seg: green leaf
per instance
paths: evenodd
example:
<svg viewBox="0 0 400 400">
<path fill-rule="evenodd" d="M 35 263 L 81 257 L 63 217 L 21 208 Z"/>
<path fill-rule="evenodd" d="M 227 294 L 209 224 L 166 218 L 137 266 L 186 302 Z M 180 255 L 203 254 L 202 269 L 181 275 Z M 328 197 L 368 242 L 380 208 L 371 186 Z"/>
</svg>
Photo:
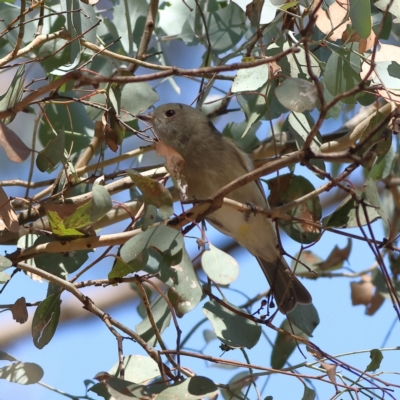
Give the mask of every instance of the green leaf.
<svg viewBox="0 0 400 400">
<path fill-rule="evenodd" d="M 307 386 L 304 382 L 302 382 L 304 386 L 304 391 L 303 396 L 301 400 L 315 400 L 316 398 L 316 394 L 315 390 Z"/>
<path fill-rule="evenodd" d="M 106 91 L 107 93 L 107 98 L 110 106 L 115 112 L 118 116 L 120 114 L 121 100 L 121 88 L 119 85 L 115 84 L 109 84 Z"/>
<path fill-rule="evenodd" d="M 366 211 L 368 216 L 368 220 L 365 215 L 363 208 L 359 205 L 358 218 L 357 220 L 357 210 L 355 201 L 351 195 L 348 195 L 339 205 L 335 211 L 331 214 L 323 218 L 322 223 L 324 227 L 329 228 L 347 228 L 358 227 L 359 225 L 358 220 L 363 227 L 368 222 L 373 222 L 379 218 L 380 216 L 376 208 L 372 207 L 366 207 Z M 356 189 L 356 194 L 361 197 L 365 198 L 365 194 L 360 191 Z"/>
<path fill-rule="evenodd" d="M 42 121 L 39 130 L 39 138 L 44 147 L 55 135 L 55 132 L 63 132 L 65 136 L 65 149 L 72 150 L 72 155 L 78 153 L 89 146 L 91 138 L 94 134 L 94 120 L 88 114 L 85 105 L 75 102 L 67 105 L 50 103 L 46 105 L 46 119 Z M 76 93 L 72 92 L 63 94 L 66 96 L 76 97 Z"/>
<path fill-rule="evenodd" d="M 308 113 L 303 113 L 291 112 L 288 117 L 289 129 L 295 139 L 296 143 L 298 149 L 302 149 L 314 123 L 312 119 Z M 310 149 L 314 152 L 318 153 L 320 149 L 322 141 L 321 134 L 320 136 L 319 131 L 314 137 L 310 145 Z M 323 171 L 326 171 L 325 164 L 323 160 L 317 159 L 311 159 L 309 164 L 313 165 Z M 323 175 L 315 174 L 321 179 L 325 179 Z"/>
<path fill-rule="evenodd" d="M 283 368 L 292 353 L 297 345 L 297 341 L 286 334 L 278 332 L 271 356 L 271 367 L 275 369 L 279 369 Z M 307 340 L 309 337 L 293 324 L 292 326 L 286 318 L 281 325 L 280 328 L 285 331 L 291 333 L 295 335 L 300 336 Z"/>
<path fill-rule="evenodd" d="M 1 350 L 0 351 L 0 360 L 13 361 L 18 361 L 18 360 L 9 354 Z"/>
<path fill-rule="evenodd" d="M 386 118 L 382 113 L 377 112 L 375 116 L 371 120 L 366 128 L 362 132 L 361 140 L 364 138 L 369 137 L 369 139 L 358 149 L 357 153 L 361 158 L 367 150 L 374 146 L 374 153 L 376 154 L 378 163 L 383 159 L 390 149 L 392 145 L 392 135 L 389 131 L 386 124 L 381 125 Z M 365 162 L 363 166 L 368 167 L 368 162 Z M 369 135 L 374 131 L 376 132 L 371 135 L 373 136 Z M 377 128 L 380 126 L 379 130 Z M 375 142 L 377 144 L 375 147 Z"/>
<path fill-rule="evenodd" d="M 40 303 L 35 312 L 32 323 L 32 335 L 34 343 L 37 348 L 41 349 L 50 342 L 53 336 L 58 325 L 60 314 L 60 309 L 61 301 L 59 295 L 52 294 Z"/>
<path fill-rule="evenodd" d="M 145 231 L 156 222 L 158 221 L 162 221 L 162 219 L 158 216 L 157 212 L 157 208 L 151 204 L 145 204 L 145 208 L 144 213 L 141 219 L 142 226 L 141 224 L 141 226 L 143 231 Z"/>
<path fill-rule="evenodd" d="M 213 300 L 206 303 L 203 307 L 203 312 L 211 323 L 216 334 L 219 340 L 230 347 L 237 348 L 245 347 L 249 349 L 253 347 L 258 343 L 261 333 L 261 327 L 256 323 L 240 315 L 229 310 Z M 236 308 L 235 306 L 231 305 L 231 307 Z M 242 310 L 238 309 L 239 311 L 243 312 Z"/>
<path fill-rule="evenodd" d="M 81 58 L 82 51 L 81 50 L 81 45 L 78 37 L 81 32 L 80 25 L 77 21 L 80 21 L 80 14 L 73 11 L 80 8 L 80 4 L 79 0 L 75 0 L 69 1 L 65 0 L 61 0 L 61 7 L 63 11 L 66 11 L 65 15 L 66 23 L 66 28 L 70 35 L 71 39 L 69 45 L 70 49 L 71 49 L 69 61 L 63 65 L 52 71 L 51 70 L 51 74 L 58 76 L 62 76 L 74 69 L 79 65 Z"/>
<path fill-rule="evenodd" d="M 378 292 L 385 298 L 391 301 L 391 296 L 389 293 L 386 281 L 382 273 L 379 269 L 377 269 L 372 272 L 372 282 Z M 392 283 L 396 292 L 398 297 L 400 294 L 400 281 L 396 280 L 392 280 Z"/>
<path fill-rule="evenodd" d="M 12 266 L 12 263 L 10 259 L 0 255 L 0 271 L 2 271 Z"/>
<path fill-rule="evenodd" d="M 375 209 L 376 211 L 382 219 L 384 221 L 390 226 L 391 224 L 390 219 L 382 205 L 376 184 L 376 183 L 373 179 L 369 178 L 368 178 L 365 183 L 365 195 L 366 201 L 370 203 Z M 370 207 L 367 206 L 367 211 Z"/>
<path fill-rule="evenodd" d="M 213 281 L 218 284 L 224 285 L 228 285 L 236 280 L 239 274 L 239 266 L 237 262 L 233 257 L 214 246 L 210 242 L 209 246 L 209 250 L 204 251 L 201 258 L 201 262 L 203 269 L 209 278 Z"/>
<path fill-rule="evenodd" d="M 56 136 L 47 143 L 44 149 L 40 151 L 36 159 L 36 165 L 38 169 L 42 172 L 52 172 L 57 166 L 60 162 L 64 164 L 65 160 L 65 134 L 62 129 Z"/>
<path fill-rule="evenodd" d="M 398 0 L 378 0 L 378 1 L 374 3 L 374 6 L 383 11 L 386 11 L 390 3 L 390 6 L 388 11 L 396 18 L 393 19 L 393 23 L 395 23 L 395 24 L 400 22 L 400 1 Z M 388 19 L 390 18 L 385 18 Z"/>
<path fill-rule="evenodd" d="M 266 64 L 255 67 L 243 69 L 238 70 L 237 74 L 232 85 L 231 92 L 234 93 L 246 91 L 255 91 L 265 85 L 268 80 L 269 74 L 269 68 L 267 64 Z"/>
<path fill-rule="evenodd" d="M 234 0 L 233 2 L 237 4 L 246 14 L 252 22 L 252 25 L 255 26 L 268 24 L 273 21 L 275 17 L 278 10 L 278 3 L 280 2 L 276 2 L 273 5 L 270 0 L 266 0 L 262 2 L 253 1 L 249 0 Z M 254 18 L 250 18 L 253 16 L 253 12 L 249 16 L 248 12 L 251 11 L 255 11 Z M 254 10 L 255 6 L 259 6 L 259 7 Z M 261 11 L 259 8 L 261 5 Z M 249 6 L 250 10 L 248 10 Z"/>
<path fill-rule="evenodd" d="M 10 85 L 7 90 L 4 94 L 0 96 L 0 112 L 11 108 L 15 105 L 21 100 L 23 93 L 24 81 L 25 69 L 25 65 L 21 65 L 18 69 Z M 2 122 L 6 125 L 13 121 L 16 115 L 13 115 L 3 119 Z"/>
<path fill-rule="evenodd" d="M 156 326 L 160 334 L 169 326 L 171 318 L 171 312 L 169 308 L 167 303 L 161 295 L 158 295 L 155 300 L 151 302 L 150 307 Z M 136 326 L 136 332 L 151 346 L 155 346 L 157 342 L 157 339 L 152 325 L 147 314 L 143 321 Z"/>
<path fill-rule="evenodd" d="M 326 119 L 333 118 L 336 120 L 341 114 L 343 107 L 343 103 L 339 100 L 334 106 L 329 108 Z M 326 86 L 326 81 L 323 76 L 320 83 L 323 85 L 323 93 L 325 102 L 328 103 L 332 101 L 334 97 L 329 91 Z"/>
<path fill-rule="evenodd" d="M 8 274 L 4 272 L 0 272 L 0 284 L 4 284 L 5 283 L 11 279 L 11 276 Z"/>
<path fill-rule="evenodd" d="M 188 0 L 185 4 L 181 2 L 168 2 L 164 7 L 159 10 L 159 22 L 156 31 L 170 38 L 178 38 L 187 44 L 191 45 L 196 43 L 194 31 L 193 26 L 193 20 L 191 17 L 191 9 L 195 9 L 196 5 L 194 0 Z"/>
<path fill-rule="evenodd" d="M 78 270 L 88 259 L 89 250 L 84 250 L 68 253 L 47 253 L 39 254 L 34 257 L 35 261 L 36 267 L 67 280 L 68 275 Z M 51 243 L 57 239 L 44 235 L 37 238 L 33 245 L 36 246 L 42 244 Z"/>
<path fill-rule="evenodd" d="M 155 399 L 157 394 L 163 389 L 163 386 L 158 384 L 154 384 L 147 386 L 141 385 L 115 377 L 111 376 L 104 372 L 99 372 L 95 378 L 101 381 L 101 384 L 96 385 L 95 389 L 91 388 L 94 392 L 104 397 L 104 393 L 101 389 L 101 386 L 105 385 L 109 394 L 112 396 L 112 399 L 119 400 L 148 399 Z M 111 397 L 106 397 L 104 398 L 108 399 Z"/>
<path fill-rule="evenodd" d="M 194 376 L 191 378 L 189 378 L 182 382 L 177 383 L 172 385 L 161 391 L 159 395 L 157 396 L 157 400 L 167 400 L 180 399 L 199 400 L 197 399 L 211 400 L 216 399 L 219 393 L 218 388 L 213 381 L 208 378 L 201 376 Z"/>
<path fill-rule="evenodd" d="M 299 47 L 299 51 L 295 53 L 291 53 L 287 55 L 287 57 L 282 58 L 278 63 L 282 69 L 282 73 L 293 78 L 311 79 L 310 78 L 307 65 L 310 63 L 311 68 L 315 76 L 319 77 L 321 74 L 321 69 L 319 61 L 310 51 L 308 59 L 307 59 L 305 50 L 301 47 Z M 288 51 L 291 47 L 291 43 L 288 41 L 284 41 L 282 45 L 283 51 Z"/>
<path fill-rule="evenodd" d="M 371 360 L 370 364 L 367 366 L 366 371 L 367 372 L 373 372 L 377 370 L 380 366 L 383 359 L 383 355 L 381 351 L 378 349 L 372 349 L 370 352 L 370 356 Z"/>
<path fill-rule="evenodd" d="M 7 366 L 0 368 L 0 379 L 4 379 L 10 382 L 24 385 L 28 385 L 37 383 L 43 378 L 44 372 L 42 368 L 37 364 L 28 362 L 24 362 L 16 361 Z"/>
<path fill-rule="evenodd" d="M 335 48 L 327 62 L 325 70 L 325 76 L 324 76 L 326 87 L 332 96 L 336 96 L 352 89 L 359 84 L 361 80 L 360 73 L 360 57 L 354 53 L 351 49 L 343 48 L 339 49 Z M 341 99 L 342 102 L 348 104 L 355 104 L 356 102 L 355 96 L 353 95 Z"/>
<path fill-rule="evenodd" d="M 293 78 L 287 78 L 282 83 L 282 84 L 275 89 L 276 96 L 279 102 L 289 110 L 301 113 L 308 110 L 309 111 L 313 110 L 316 106 L 318 101 L 317 91 L 315 85 L 303 79 Z"/>
<path fill-rule="evenodd" d="M 217 54 L 222 53 L 231 49 L 240 42 L 246 29 L 246 17 L 240 8 L 235 3 L 229 3 L 226 7 L 218 9 L 216 12 L 209 13 L 207 18 L 207 28 L 212 52 Z M 216 0 L 213 0 L 208 3 L 214 3 L 217 7 L 218 3 Z M 202 30 L 204 30 L 204 25 L 202 24 Z M 206 44 L 205 40 L 203 44 Z"/>
<path fill-rule="evenodd" d="M 258 91 L 261 94 L 241 95 L 237 96 L 237 99 L 246 116 L 247 124 L 242 136 L 244 137 L 251 128 L 253 124 L 260 120 L 267 112 L 267 106 L 264 95 L 266 94 L 267 89 L 267 85 L 266 85 Z"/>
<path fill-rule="evenodd" d="M 120 116 L 122 121 L 128 122 L 136 118 L 135 116 L 140 113 L 146 110 L 159 100 L 159 97 L 157 93 L 148 83 L 144 82 L 139 82 L 135 83 L 131 83 L 127 84 L 122 88 L 121 99 L 121 111 Z"/>
<path fill-rule="evenodd" d="M 169 257 L 170 262 L 178 263 L 182 260 L 183 238 L 178 230 L 162 225 L 149 229 L 128 240 L 121 248 L 120 255 L 122 262 L 118 261 L 114 266 L 112 271 L 108 274 L 110 279 L 115 278 L 122 277 L 132 272 L 136 272 L 142 269 L 146 266 L 149 256 L 148 249 L 155 249 Z"/>
<path fill-rule="evenodd" d="M 87 227 L 98 221 L 112 208 L 112 204 L 110 196 L 107 190 L 99 184 L 95 183 L 92 189 L 92 198 L 82 205 L 78 207 L 74 204 L 46 204 L 44 207 L 53 233 L 60 237 L 71 236 L 82 236 L 83 234 L 79 229 Z"/>
<path fill-rule="evenodd" d="M 165 263 L 161 265 L 161 279 L 169 285 L 168 295 L 169 299 L 175 310 L 178 317 L 181 317 L 193 309 L 198 305 L 202 298 L 203 293 L 201 285 L 194 270 L 191 260 L 185 248 L 183 248 L 182 260 L 178 264 L 169 266 L 170 265 Z M 168 276 L 168 280 L 164 279 Z"/>
<path fill-rule="evenodd" d="M 226 388 L 221 388 L 221 394 L 225 400 L 240 399 L 244 398 L 243 395 L 243 389 L 254 383 L 258 376 L 251 376 L 248 371 L 243 371 L 236 374 L 230 379 Z"/>
<path fill-rule="evenodd" d="M 360 37 L 365 39 L 368 38 L 371 32 L 372 25 L 371 20 L 371 8 L 369 0 L 350 0 L 350 15 L 352 26 L 356 31 Z"/>
<path fill-rule="evenodd" d="M 90 225 L 99 220 L 112 208 L 112 203 L 110 195 L 105 187 L 99 184 L 94 184 L 92 190 L 92 197 L 90 201 L 77 208 L 75 212 L 71 215 L 65 218 L 64 221 L 65 227 L 68 229 L 72 228 L 76 229 L 84 227 Z"/>
<path fill-rule="evenodd" d="M 260 143 L 256 135 L 257 130 L 261 127 L 261 122 L 258 122 L 253 125 L 244 137 L 243 134 L 246 128 L 247 124 L 245 121 L 240 123 L 236 123 L 232 122 L 227 124 L 223 130 L 222 134 L 227 137 L 233 139 L 238 147 L 245 152 L 249 153 L 256 148 L 259 143 Z"/>
<path fill-rule="evenodd" d="M 173 202 L 171 194 L 165 186 L 161 184 L 157 181 L 148 177 L 143 176 L 139 173 L 133 170 L 126 170 L 127 173 L 135 184 L 143 194 L 143 199 L 146 204 L 151 204 L 155 206 L 159 209 L 161 214 L 164 219 L 169 217 L 173 212 Z"/>
<path fill-rule="evenodd" d="M 271 207 L 275 207 L 289 203 L 315 190 L 314 186 L 307 179 L 302 176 L 298 176 L 290 174 L 286 174 L 267 181 L 270 190 L 270 194 L 268 200 Z M 280 225 L 291 238 L 301 243 L 312 243 L 319 237 L 320 233 L 319 229 L 306 223 L 293 221 L 279 220 Z M 319 223 L 322 215 L 322 209 L 318 196 L 313 198 L 295 207 L 287 212 L 288 215 L 295 217 L 310 220 Z"/>
<path fill-rule="evenodd" d="M 396 158 L 396 151 L 392 142 L 390 149 L 386 154 L 381 160 L 376 162 L 369 172 L 368 177 L 374 180 L 384 179 L 389 176 L 393 169 L 395 164 Z"/>
<path fill-rule="evenodd" d="M 157 363 L 151 358 L 146 356 L 140 355 L 128 355 L 123 357 L 124 373 L 125 379 L 131 382 L 139 384 L 145 383 L 150 380 L 160 376 L 160 371 Z M 110 369 L 109 374 L 111 375 L 118 376 L 120 372 L 119 365 L 119 361 Z"/>
<path fill-rule="evenodd" d="M 319 316 L 317 310 L 313 304 L 303 304 L 297 303 L 296 307 L 291 311 L 287 315 L 288 320 L 298 328 L 305 334 L 311 338 L 313 332 L 320 322 Z"/>
</svg>

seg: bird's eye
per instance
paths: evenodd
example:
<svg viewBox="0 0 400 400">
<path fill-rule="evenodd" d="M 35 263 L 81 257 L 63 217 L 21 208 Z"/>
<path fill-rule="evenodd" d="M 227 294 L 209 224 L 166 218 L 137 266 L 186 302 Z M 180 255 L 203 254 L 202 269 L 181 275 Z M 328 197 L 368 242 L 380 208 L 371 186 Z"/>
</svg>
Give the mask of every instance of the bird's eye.
<svg viewBox="0 0 400 400">
<path fill-rule="evenodd" d="M 165 112 L 165 116 L 168 118 L 169 118 L 175 115 L 175 111 L 173 110 L 169 110 Z"/>
</svg>

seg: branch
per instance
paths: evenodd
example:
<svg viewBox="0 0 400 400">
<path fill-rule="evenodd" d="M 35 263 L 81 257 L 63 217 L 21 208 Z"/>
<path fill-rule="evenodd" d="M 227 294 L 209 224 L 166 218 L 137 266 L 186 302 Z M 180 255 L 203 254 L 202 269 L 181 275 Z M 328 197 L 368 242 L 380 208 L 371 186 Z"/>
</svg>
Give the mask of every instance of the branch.
<svg viewBox="0 0 400 400">
<path fill-rule="evenodd" d="M 17 58 L 21 57 L 30 52 L 35 48 L 40 46 L 48 42 L 59 38 L 63 39 L 68 40 L 70 37 L 69 33 L 64 29 L 50 34 L 42 34 L 37 36 L 26 46 L 20 49 L 16 53 L 14 50 L 4 57 L 0 61 L 0 67 L 4 66 L 9 62 Z"/>
<path fill-rule="evenodd" d="M 261 59 L 250 62 L 239 63 L 235 63 L 228 65 L 220 65 L 216 66 L 191 69 L 183 69 L 176 67 L 170 67 L 168 70 L 155 73 L 137 76 L 114 76 L 110 77 L 96 76 L 89 76 L 78 70 L 72 71 L 68 73 L 56 80 L 38 89 L 23 99 L 13 107 L 4 111 L 0 112 L 0 120 L 12 116 L 21 111 L 39 97 L 50 91 L 55 90 L 64 84 L 72 80 L 77 81 L 77 86 L 86 85 L 92 85 L 96 86 L 102 83 L 119 83 L 124 84 L 137 82 L 141 82 L 159 79 L 171 76 L 201 76 L 206 74 L 230 71 L 234 71 L 240 69 L 252 68 L 261 65 L 280 60 L 289 54 L 296 53 L 300 50 L 294 46 L 274 56 Z"/>
</svg>

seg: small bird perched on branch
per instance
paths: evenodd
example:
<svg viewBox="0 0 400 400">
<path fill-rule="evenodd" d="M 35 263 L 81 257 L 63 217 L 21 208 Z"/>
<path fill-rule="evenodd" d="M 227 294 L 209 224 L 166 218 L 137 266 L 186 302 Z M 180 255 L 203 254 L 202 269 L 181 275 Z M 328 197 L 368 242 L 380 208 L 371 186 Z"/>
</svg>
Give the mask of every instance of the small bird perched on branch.
<svg viewBox="0 0 400 400">
<path fill-rule="evenodd" d="M 160 140 L 180 154 L 185 162 L 183 174 L 187 184 L 187 195 L 189 199 L 206 199 L 215 195 L 219 189 L 252 170 L 253 166 L 249 156 L 240 150 L 233 141 L 222 136 L 205 114 L 198 110 L 186 105 L 170 103 L 160 106 L 151 113 L 137 116 L 139 119 L 149 122 Z M 292 310 L 297 303 L 308 304 L 312 301 L 311 295 L 293 273 L 280 253 L 276 232 L 271 220 L 261 213 L 246 213 L 235 210 L 227 206 L 223 206 L 207 216 L 206 220 L 218 230 L 231 237 L 256 257 L 268 281 L 280 311 L 286 313 Z M 269 207 L 263 190 L 259 181 L 253 181 L 229 193 L 227 197 L 241 203 L 249 203 L 265 209 Z"/>
</svg>

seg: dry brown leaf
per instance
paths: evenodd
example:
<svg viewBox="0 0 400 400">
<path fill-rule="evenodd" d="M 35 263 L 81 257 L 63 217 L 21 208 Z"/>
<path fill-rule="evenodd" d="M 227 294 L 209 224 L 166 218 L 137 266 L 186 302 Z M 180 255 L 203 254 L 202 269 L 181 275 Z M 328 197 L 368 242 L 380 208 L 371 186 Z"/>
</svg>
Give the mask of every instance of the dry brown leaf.
<svg viewBox="0 0 400 400">
<path fill-rule="evenodd" d="M 281 66 L 274 61 L 270 63 L 268 63 L 269 71 L 269 75 L 271 79 L 281 72 L 282 70 Z"/>
<path fill-rule="evenodd" d="M 347 27 L 351 22 L 349 18 L 349 1 L 343 0 L 334 2 L 328 9 L 328 12 L 324 10 L 320 7 L 316 13 L 316 24 L 320 31 L 326 34 L 329 34 L 329 40 L 335 41 L 342 38 L 343 33 L 346 31 Z M 314 6 L 320 2 L 320 0 L 314 0 Z M 347 20 L 344 23 L 343 20 Z"/>
<path fill-rule="evenodd" d="M 30 272 L 26 272 L 27 277 L 28 276 L 34 281 L 41 283 L 43 283 L 43 281 L 42 277 L 34 273 Z"/>
<path fill-rule="evenodd" d="M 245 13 L 252 25 L 257 27 L 259 26 L 260 18 L 262 10 L 264 4 L 264 0 L 254 0 L 246 6 L 246 11 Z"/>
<path fill-rule="evenodd" d="M 107 121 L 107 117 L 106 113 L 103 113 L 102 117 L 102 121 L 104 132 L 104 138 L 107 145 L 113 152 L 116 152 L 118 149 L 117 139 L 116 134 L 112 128 L 109 125 Z"/>
<path fill-rule="evenodd" d="M 174 182 L 178 187 L 180 191 L 184 198 L 186 197 L 187 184 L 183 175 L 183 171 L 185 162 L 182 156 L 172 148 L 168 146 L 164 143 L 160 141 L 158 141 L 155 146 L 157 155 L 161 156 L 166 158 L 166 167 L 172 178 Z"/>
<path fill-rule="evenodd" d="M 49 211 L 56 212 L 61 219 L 67 218 L 68 217 L 72 215 L 78 209 L 78 205 L 74 204 L 55 204 L 47 203 L 42 205 L 46 211 Z M 83 202 L 81 205 L 84 204 Z"/>
<path fill-rule="evenodd" d="M 9 308 L 12 313 L 13 317 L 14 320 L 19 323 L 22 324 L 26 322 L 28 318 L 28 314 L 26 304 L 25 298 L 21 297 Z"/>
<path fill-rule="evenodd" d="M 361 38 L 359 41 L 359 51 L 360 53 L 364 53 L 369 50 L 373 47 L 375 42 L 376 36 L 373 30 L 371 30 L 370 36 L 367 38 Z"/>
<path fill-rule="evenodd" d="M 31 152 L 31 151 L 18 136 L 14 131 L 9 128 L 4 123 L 0 122 L 0 144 L 4 149 L 7 156 L 11 161 L 19 163 L 27 159 Z"/>
<path fill-rule="evenodd" d="M 332 383 L 336 385 L 336 374 L 335 376 L 336 370 L 336 365 L 329 364 L 324 362 L 320 362 L 322 369 L 323 367 L 326 371 L 328 376 Z"/>
<path fill-rule="evenodd" d="M 367 305 L 366 311 L 366 315 L 373 315 L 380 307 L 383 303 L 385 299 L 378 291 L 375 291 L 375 292 L 371 300 L 370 304 Z"/>
<path fill-rule="evenodd" d="M 297 216 L 297 217 L 316 222 L 316 223 L 320 222 L 315 217 L 310 211 L 306 203 L 303 203 L 300 205 L 301 209 L 301 214 Z M 310 233 L 319 233 L 319 229 L 316 227 L 305 222 L 302 222 L 301 225 L 304 231 Z"/>
<path fill-rule="evenodd" d="M 353 305 L 359 305 L 361 304 L 366 305 L 370 304 L 373 296 L 374 290 L 374 286 L 371 281 L 371 277 L 368 275 L 364 275 L 359 282 L 350 282 L 351 288 L 351 297 Z"/>
<path fill-rule="evenodd" d="M 6 229 L 12 232 L 19 232 L 19 224 L 17 216 L 12 208 L 11 204 L 7 195 L 2 187 L 0 185 L 0 231 Z"/>
<path fill-rule="evenodd" d="M 327 270 L 334 267 L 348 259 L 349 256 L 351 251 L 352 243 L 350 239 L 348 239 L 348 243 L 346 247 L 342 249 L 341 249 L 337 246 L 334 247 L 334 248 L 328 257 L 325 261 L 317 264 L 320 269 L 323 270 Z"/>
<path fill-rule="evenodd" d="M 287 191 L 290 186 L 291 181 L 292 177 L 289 173 L 285 175 L 281 176 L 277 179 L 273 179 L 268 182 L 268 186 L 270 191 L 268 198 L 269 203 L 271 208 L 276 207 L 282 205 L 281 194 Z"/>
<path fill-rule="evenodd" d="M 342 40 L 344 43 L 353 42 L 359 42 L 361 39 L 359 35 L 358 35 L 356 31 L 350 29 L 346 29 L 343 33 L 342 36 Z"/>
<path fill-rule="evenodd" d="M 373 30 L 371 30 L 370 36 L 367 38 L 361 38 L 355 31 L 351 31 L 347 28 L 343 33 L 342 37 L 342 41 L 345 43 L 351 42 L 355 42 L 359 43 L 359 49 L 358 49 L 360 53 L 364 53 L 373 47 L 375 40 L 376 36 Z"/>
</svg>

